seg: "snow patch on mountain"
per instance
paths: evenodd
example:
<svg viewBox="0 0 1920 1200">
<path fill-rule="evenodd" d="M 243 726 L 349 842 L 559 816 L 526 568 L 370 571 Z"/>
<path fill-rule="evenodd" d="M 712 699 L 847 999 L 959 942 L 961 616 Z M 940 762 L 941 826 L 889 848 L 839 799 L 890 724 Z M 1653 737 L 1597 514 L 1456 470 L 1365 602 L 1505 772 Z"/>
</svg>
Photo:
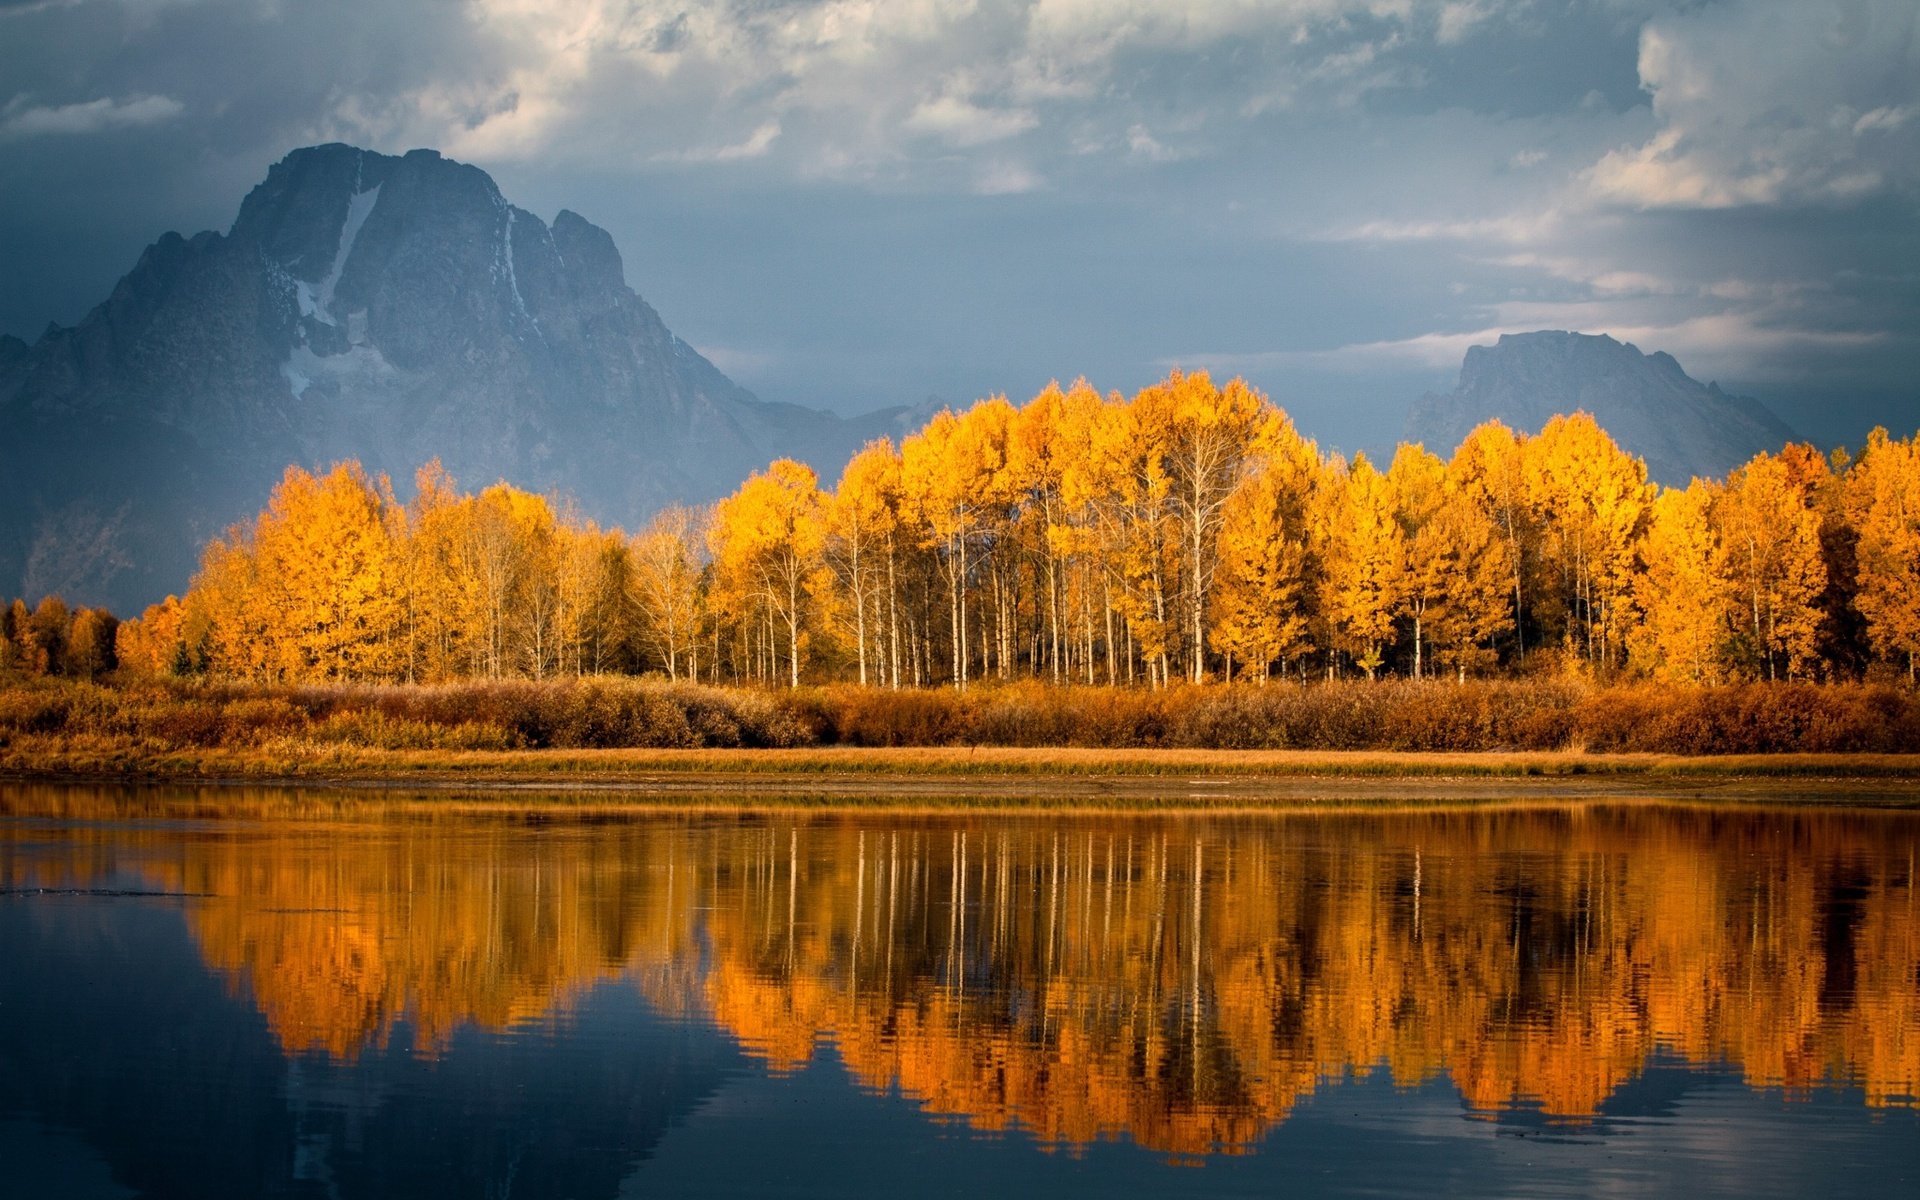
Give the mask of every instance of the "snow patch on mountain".
<svg viewBox="0 0 1920 1200">
<path fill-rule="evenodd" d="M 338 325 L 331 312 L 334 292 L 362 227 L 378 202 L 381 185 L 351 196 L 334 258 L 327 274 L 321 281 L 311 297 L 312 311 L 302 311 L 330 325 Z"/>
</svg>

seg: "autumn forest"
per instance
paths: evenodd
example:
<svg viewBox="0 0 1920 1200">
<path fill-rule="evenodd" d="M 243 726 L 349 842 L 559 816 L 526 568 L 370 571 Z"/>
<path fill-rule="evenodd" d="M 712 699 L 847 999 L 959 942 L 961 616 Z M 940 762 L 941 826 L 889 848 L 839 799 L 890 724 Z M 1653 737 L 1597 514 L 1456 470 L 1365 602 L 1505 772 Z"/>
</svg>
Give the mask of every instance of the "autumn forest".
<svg viewBox="0 0 1920 1200">
<path fill-rule="evenodd" d="M 208 544 L 191 589 L 116 627 L 108 613 L 16 601 L 4 616 L 7 664 L 30 673 L 203 675 L 258 682 L 414 682 L 652 672 L 707 683 L 854 682 L 895 688 L 1022 678 L 1101 685 L 1335 677 L 1537 675 L 1711 683 L 1733 680 L 1912 678 L 1920 629 L 1920 445 L 1876 431 L 1857 459 L 1796 444 L 1685 488 L 1661 487 L 1586 414 L 1559 417 L 1531 437 L 1488 422 L 1446 459 L 1405 444 L 1387 465 L 1323 452 L 1245 382 L 1177 372 L 1130 398 L 1053 385 L 1020 407 L 998 397 L 937 417 L 898 446 L 880 439 L 853 456 L 830 491 L 803 463 L 779 459 L 710 509 L 668 508 L 632 536 L 505 483 L 466 493 L 435 463 L 420 470 L 411 501 L 352 462 L 318 475 L 290 467 L 264 512 Z"/>
</svg>

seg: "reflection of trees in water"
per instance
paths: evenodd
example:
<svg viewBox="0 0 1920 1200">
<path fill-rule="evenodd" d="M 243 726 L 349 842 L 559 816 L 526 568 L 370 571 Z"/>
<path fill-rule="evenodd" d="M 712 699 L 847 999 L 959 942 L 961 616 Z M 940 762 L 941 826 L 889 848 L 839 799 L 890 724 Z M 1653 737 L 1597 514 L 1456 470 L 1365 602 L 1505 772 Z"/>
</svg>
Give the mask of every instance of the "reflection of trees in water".
<svg viewBox="0 0 1920 1200">
<path fill-rule="evenodd" d="M 1737 1067 L 1751 1084 L 1798 1091 L 1834 1082 L 1860 1085 L 1870 1105 L 1911 1104 L 1920 1084 L 1920 929 L 1912 867 L 1920 823 L 1913 816 L 1632 807 L 1199 820 L 736 816 L 669 818 L 526 829 L 501 821 L 250 825 L 182 835 L 120 827 L 93 835 L 119 846 L 151 840 L 140 869 L 169 888 L 214 894 L 188 911 L 207 961 L 250 990 L 286 1048 L 350 1056 L 406 1020 L 429 1049 L 466 1021 L 498 1028 L 565 1008 L 585 987 L 625 972 L 664 1010 L 709 1016 L 776 1071 L 799 1066 L 826 1036 L 864 1087 L 899 1088 L 932 1110 L 1072 1144 L 1117 1135 L 1180 1154 L 1245 1148 L 1325 1080 L 1383 1068 L 1404 1084 L 1446 1075 L 1482 1111 L 1524 1104 L 1565 1119 L 1587 1118 L 1658 1050 Z"/>
</svg>

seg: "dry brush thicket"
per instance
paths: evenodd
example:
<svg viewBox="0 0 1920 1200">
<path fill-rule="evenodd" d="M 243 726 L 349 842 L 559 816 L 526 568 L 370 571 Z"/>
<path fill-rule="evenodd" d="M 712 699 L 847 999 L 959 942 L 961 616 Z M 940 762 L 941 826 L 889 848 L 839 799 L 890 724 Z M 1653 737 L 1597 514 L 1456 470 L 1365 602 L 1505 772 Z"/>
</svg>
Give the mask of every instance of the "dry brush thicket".
<svg viewBox="0 0 1920 1200">
<path fill-rule="evenodd" d="M 48 679 L 0 689 L 0 763 L 10 747 L 25 764 L 47 754 L 111 751 L 140 755 L 215 748 L 297 756 L 336 747 L 437 751 L 601 748 L 1004 747 L 1433 751 L 1560 751 L 1732 754 L 1789 752 L 1898 753 L 1920 750 L 1920 694 L 1888 685 L 1763 683 L 1680 689 L 1649 684 L 1610 686 L 1540 680 L 1275 682 L 1268 685 L 1058 688 L 1034 682 L 955 689 L 890 691 L 854 685 L 776 689 L 733 688 L 614 677 L 468 682 L 437 685 L 310 685 L 221 683 L 165 678 L 98 683 Z"/>
</svg>

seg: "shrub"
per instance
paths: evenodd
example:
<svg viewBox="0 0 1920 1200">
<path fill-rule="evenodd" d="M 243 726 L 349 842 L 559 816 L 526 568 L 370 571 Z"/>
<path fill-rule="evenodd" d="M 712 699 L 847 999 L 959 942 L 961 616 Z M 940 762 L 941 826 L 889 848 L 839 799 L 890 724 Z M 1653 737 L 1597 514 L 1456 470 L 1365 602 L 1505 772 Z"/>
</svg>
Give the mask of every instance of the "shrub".
<svg viewBox="0 0 1920 1200">
<path fill-rule="evenodd" d="M 477 681 L 424 686 L 276 686 L 145 679 L 108 684 L 33 678 L 0 687 L 0 740 L 79 736 L 132 739 L 162 746 L 259 746 L 288 739 L 377 748 L 525 748 L 881 746 L 961 746 L 1469 751 L 1573 749 L 1701 754 L 1812 752 L 1920 752 L 1920 694 L 1885 684 L 1752 683 L 1722 687 L 1596 686 L 1569 680 L 1298 682 L 1145 688 L 1055 687 L 1032 681 L 980 684 L 965 692 L 832 686 L 788 692 L 611 677 L 541 681 Z"/>
</svg>

